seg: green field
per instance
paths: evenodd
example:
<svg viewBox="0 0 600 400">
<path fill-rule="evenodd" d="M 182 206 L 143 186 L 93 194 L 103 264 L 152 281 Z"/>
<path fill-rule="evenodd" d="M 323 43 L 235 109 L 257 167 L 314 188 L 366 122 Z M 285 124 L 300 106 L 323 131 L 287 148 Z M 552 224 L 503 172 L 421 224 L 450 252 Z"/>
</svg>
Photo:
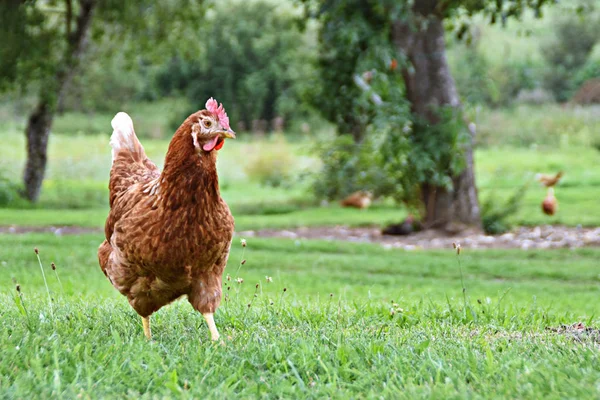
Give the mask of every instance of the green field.
<svg viewBox="0 0 600 400">
<path fill-rule="evenodd" d="M 244 258 L 249 261 L 235 274 L 242 252 L 236 239 L 227 272 L 245 282 L 224 281 L 228 297 L 215 316 L 224 341 L 213 345 L 202 318 L 184 300 L 162 309 L 152 317 L 154 341 L 145 341 L 138 316 L 111 286 L 97 266 L 95 250 L 102 236 L 56 237 L 49 235 L 0 236 L 1 255 L 0 280 L 3 284 L 0 312 L 3 360 L 0 364 L 0 386 L 4 397 L 163 398 L 285 397 L 486 398 L 494 397 L 527 398 L 594 398 L 599 396 L 600 366 L 597 338 L 558 334 L 545 328 L 581 321 L 587 325 L 598 324 L 597 301 L 600 291 L 600 277 L 597 270 L 598 250 L 527 252 L 517 251 L 465 251 L 460 256 L 468 303 L 465 311 L 458 261 L 452 250 L 428 252 L 383 251 L 380 246 L 306 241 L 249 239 Z M 51 309 L 33 247 L 38 246 L 53 300 Z M 11 278 L 18 280 L 23 298 L 18 302 Z M 48 266 L 54 260 L 63 288 Z M 272 276 L 273 282 L 267 283 L 264 276 Z"/>
</svg>

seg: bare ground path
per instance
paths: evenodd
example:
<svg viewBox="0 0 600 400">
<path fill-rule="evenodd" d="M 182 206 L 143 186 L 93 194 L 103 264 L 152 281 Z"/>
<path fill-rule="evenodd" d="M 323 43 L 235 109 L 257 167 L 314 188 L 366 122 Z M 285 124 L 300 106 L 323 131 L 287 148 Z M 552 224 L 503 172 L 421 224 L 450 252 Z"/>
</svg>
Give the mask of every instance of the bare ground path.
<svg viewBox="0 0 600 400">
<path fill-rule="evenodd" d="M 592 228 L 553 226 L 548 225 L 536 227 L 521 227 L 503 235 L 491 236 L 470 232 L 454 235 L 448 235 L 434 231 L 419 232 L 408 236 L 394 236 L 382 235 L 379 228 L 373 227 L 346 227 L 342 226 L 324 227 L 306 227 L 286 229 L 268 229 L 237 232 L 237 237 L 263 237 L 301 239 L 339 240 L 355 242 L 372 243 L 379 243 L 386 248 L 402 248 L 407 250 L 451 248 L 453 243 L 460 243 L 463 248 L 507 248 L 534 249 L 596 247 L 600 247 L 600 227 Z M 51 233 L 58 235 L 67 235 L 91 233 L 101 233 L 103 229 L 72 226 L 47 227 L 0 226 L 0 234 Z"/>
<path fill-rule="evenodd" d="M 382 235 L 379 228 L 351 228 L 339 226 L 335 227 L 323 227 L 301 228 L 282 230 L 265 230 L 238 232 L 238 236 L 247 237 L 283 237 L 301 239 L 345 240 L 346 241 L 380 243 L 387 248 L 402 248 L 407 250 L 422 249 L 451 248 L 453 243 L 460 243 L 463 248 L 518 248 L 523 249 L 576 248 L 590 246 L 600 246 L 600 227 L 592 228 L 554 226 L 524 227 L 518 228 L 506 234 L 494 236 L 468 232 L 455 235 L 449 235 L 435 231 L 427 231 L 419 232 L 406 236 L 396 236 Z"/>
</svg>

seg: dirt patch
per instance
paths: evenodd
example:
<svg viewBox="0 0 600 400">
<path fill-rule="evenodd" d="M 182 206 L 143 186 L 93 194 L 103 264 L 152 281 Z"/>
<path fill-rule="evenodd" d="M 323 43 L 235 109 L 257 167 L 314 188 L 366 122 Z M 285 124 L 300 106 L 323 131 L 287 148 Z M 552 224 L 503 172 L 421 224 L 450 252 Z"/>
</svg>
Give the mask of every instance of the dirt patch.
<svg viewBox="0 0 600 400">
<path fill-rule="evenodd" d="M 37 233 L 52 233 L 58 236 L 63 235 L 74 235 L 92 233 L 99 233 L 103 232 L 103 229 L 97 228 L 90 228 L 74 226 L 61 226 L 57 227 L 53 226 L 17 226 L 14 225 L 10 226 L 0 226 L 0 234 L 14 234 Z"/>
<path fill-rule="evenodd" d="M 451 249 L 453 243 L 460 243 L 462 248 L 519 248 L 524 250 L 533 249 L 600 247 L 600 228 L 589 228 L 554 226 L 549 226 L 537 227 L 522 227 L 506 234 L 494 236 L 484 235 L 474 232 L 464 232 L 460 234 L 450 235 L 437 231 L 427 231 L 419 232 L 406 236 L 398 236 L 382 235 L 380 229 L 375 227 L 362 227 L 354 228 L 342 226 L 326 227 L 305 227 L 290 229 L 269 229 L 237 232 L 237 237 L 267 237 L 297 239 L 310 239 L 333 240 L 367 243 L 379 243 L 385 248 L 402 248 L 406 250 L 427 249 Z M 22 226 L 2 226 L 0 230 L 0 234 L 51 233 L 58 236 L 65 235 L 73 235 L 104 232 L 101 228 L 89 228 L 73 226 L 26 227 Z"/>
<path fill-rule="evenodd" d="M 600 344 L 600 329 L 586 327 L 583 323 L 579 322 L 571 325 L 562 325 L 558 327 L 547 327 L 546 329 L 553 332 L 570 337 L 577 341 L 584 342 L 589 341 Z"/>
<path fill-rule="evenodd" d="M 425 249 L 451 249 L 453 243 L 460 243 L 462 248 L 516 248 L 525 249 L 574 248 L 590 246 L 600 246 L 600 228 L 589 228 L 554 226 L 530 227 L 522 227 L 508 233 L 496 236 L 484 235 L 473 232 L 466 232 L 454 235 L 450 235 L 435 231 L 424 231 L 405 236 L 396 236 L 382 235 L 379 228 L 352 228 L 341 226 L 334 227 L 310 227 L 282 230 L 269 229 L 253 231 L 238 232 L 239 237 L 274 237 L 296 239 L 342 240 L 354 242 L 379 243 L 386 248 L 402 248 L 406 250 Z"/>
</svg>

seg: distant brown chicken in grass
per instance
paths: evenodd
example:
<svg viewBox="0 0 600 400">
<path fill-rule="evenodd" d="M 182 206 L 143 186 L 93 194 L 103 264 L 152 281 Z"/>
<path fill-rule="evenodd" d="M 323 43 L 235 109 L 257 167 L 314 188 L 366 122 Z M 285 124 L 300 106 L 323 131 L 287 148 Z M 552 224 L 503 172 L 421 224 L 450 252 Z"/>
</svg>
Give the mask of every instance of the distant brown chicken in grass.
<svg viewBox="0 0 600 400">
<path fill-rule="evenodd" d="M 144 149 L 135 134 L 131 118 L 125 113 L 118 113 L 112 121 L 113 133 L 110 140 L 113 161 L 109 185 L 111 207 L 105 227 L 105 239 L 98 249 L 99 265 L 114 287 L 125 296 L 136 312 L 141 315 L 145 336 L 151 338 L 149 315 L 185 294 L 192 306 L 202 314 L 206 320 L 213 340 L 217 340 L 219 336 L 213 316 L 221 300 L 222 276 L 228 258 L 234 227 L 234 220 L 227 205 L 220 196 L 216 164 L 217 150 L 221 149 L 226 138 L 235 138 L 235 133 L 230 129 L 228 117 L 221 105 L 211 98 L 206 104 L 206 108 L 189 116 L 174 134 L 168 149 L 162 173 L 146 155 Z"/>
<path fill-rule="evenodd" d="M 364 191 L 358 191 L 353 193 L 341 201 L 340 204 L 344 207 L 352 207 L 362 209 L 368 208 L 371 204 L 372 200 L 372 194 L 368 192 Z"/>
<path fill-rule="evenodd" d="M 555 196 L 554 191 L 554 187 L 559 183 L 561 179 L 564 174 L 563 171 L 559 171 L 556 175 L 536 174 L 536 179 L 544 186 L 547 188 L 547 194 L 542 203 L 542 211 L 547 215 L 551 216 L 555 214 L 558 208 L 558 202 Z"/>
<path fill-rule="evenodd" d="M 558 202 L 554 194 L 554 189 L 553 187 L 549 187 L 547 191 L 547 194 L 545 198 L 542 203 L 542 210 L 546 215 L 550 215 L 551 216 L 555 214 L 557 210 L 558 206 Z"/>
<path fill-rule="evenodd" d="M 553 187 L 557 184 L 558 184 L 560 180 L 564 174 L 562 170 L 555 175 L 538 174 L 537 173 L 536 178 L 543 186 L 548 187 Z"/>
</svg>

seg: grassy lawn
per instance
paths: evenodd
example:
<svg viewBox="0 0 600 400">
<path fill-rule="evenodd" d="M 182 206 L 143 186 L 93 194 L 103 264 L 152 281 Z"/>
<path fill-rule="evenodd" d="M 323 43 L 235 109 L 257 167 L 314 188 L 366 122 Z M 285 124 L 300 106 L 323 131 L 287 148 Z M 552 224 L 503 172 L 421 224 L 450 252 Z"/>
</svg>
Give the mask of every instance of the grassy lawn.
<svg viewBox="0 0 600 400">
<path fill-rule="evenodd" d="M 227 272 L 245 279 L 241 285 L 226 280 L 225 291 L 229 296 L 215 316 L 225 344 L 211 344 L 202 318 L 184 301 L 179 301 L 153 315 L 154 342 L 145 341 L 138 316 L 112 287 L 98 268 L 95 251 L 102 235 L 65 237 L 37 234 L 19 236 L 0 236 L 0 321 L 0 339 L 3 350 L 0 365 L 1 397 L 165 398 L 284 397 L 488 398 L 493 397 L 526 398 L 594 398 L 600 396 L 600 357 L 596 343 L 550 332 L 544 328 L 581 321 L 588 325 L 598 324 L 597 305 L 600 283 L 597 266 L 600 250 L 552 251 L 465 251 L 460 255 L 468 306 L 465 313 L 459 266 L 453 251 L 411 252 L 383 249 L 375 245 L 306 241 L 251 239 L 244 255 L 239 243 L 235 241 Z M 39 267 L 32 247 L 38 246 L 54 301 L 52 314 Z M 26 312 L 17 307 L 12 277 L 20 283 Z M 48 265 L 52 261 L 56 262 L 62 288 Z M 249 261 L 235 274 L 242 257 Z M 265 282 L 265 276 L 273 277 L 273 283 Z"/>
</svg>

